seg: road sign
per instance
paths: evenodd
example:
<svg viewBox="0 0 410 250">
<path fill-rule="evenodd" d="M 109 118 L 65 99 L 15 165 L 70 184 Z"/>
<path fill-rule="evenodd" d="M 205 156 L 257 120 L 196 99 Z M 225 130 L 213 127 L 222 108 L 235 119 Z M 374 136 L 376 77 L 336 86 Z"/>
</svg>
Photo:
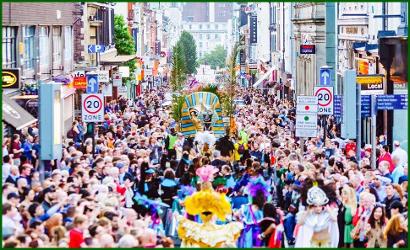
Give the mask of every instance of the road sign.
<svg viewBox="0 0 410 250">
<path fill-rule="evenodd" d="M 105 97 L 108 96 L 110 96 L 108 97 L 112 96 L 112 84 L 103 84 L 102 87 L 102 93 Z"/>
<path fill-rule="evenodd" d="M 104 98 L 103 94 L 82 94 L 82 121 L 87 122 L 103 122 L 104 120 Z"/>
<path fill-rule="evenodd" d="M 88 53 L 101 53 L 105 51 L 105 47 L 102 45 L 88 45 Z"/>
<path fill-rule="evenodd" d="M 122 78 L 121 74 L 117 73 L 116 73 L 114 74 L 113 75 L 113 86 L 118 86 L 116 87 L 122 86 Z"/>
<path fill-rule="evenodd" d="M 408 103 L 408 95 L 406 94 L 401 94 L 399 95 L 378 95 L 376 101 L 377 99 L 376 104 L 377 110 L 388 110 L 403 109 L 407 109 Z"/>
<path fill-rule="evenodd" d="M 109 71 L 98 71 L 98 81 L 101 83 L 108 83 L 109 81 Z"/>
<path fill-rule="evenodd" d="M 323 87 L 329 86 L 333 86 L 333 83 L 331 77 L 331 72 L 332 68 L 327 66 L 325 66 L 320 68 L 320 81 L 319 86 L 325 86 Z"/>
<path fill-rule="evenodd" d="M 363 118 L 370 117 L 371 115 L 371 96 L 369 95 L 361 95 L 361 117 Z"/>
<path fill-rule="evenodd" d="M 296 128 L 303 129 L 312 129 L 316 131 L 317 129 L 317 115 L 315 114 L 296 114 Z"/>
<path fill-rule="evenodd" d="M 314 96 L 297 96 L 296 117 L 296 137 L 313 137 L 317 136 L 317 123 L 318 101 L 318 97 Z"/>
<path fill-rule="evenodd" d="M 318 114 L 321 115 L 332 115 L 333 113 L 333 98 L 334 100 L 333 93 L 333 87 L 315 87 L 314 91 L 314 95 L 318 97 L 318 103 L 319 107 Z"/>
<path fill-rule="evenodd" d="M 302 104 L 300 105 L 309 104 L 317 105 L 318 103 L 318 98 L 315 96 L 297 96 L 297 104 Z"/>
<path fill-rule="evenodd" d="M 343 109 L 342 111 L 343 106 L 342 101 L 343 103 L 343 96 L 339 95 L 335 95 L 334 98 L 334 116 L 337 118 L 341 118 L 343 113 Z"/>
<path fill-rule="evenodd" d="M 86 93 L 90 94 L 93 93 L 98 93 L 99 87 L 98 78 L 98 74 L 90 73 L 89 73 L 86 75 L 87 79 L 87 84 Z"/>
</svg>

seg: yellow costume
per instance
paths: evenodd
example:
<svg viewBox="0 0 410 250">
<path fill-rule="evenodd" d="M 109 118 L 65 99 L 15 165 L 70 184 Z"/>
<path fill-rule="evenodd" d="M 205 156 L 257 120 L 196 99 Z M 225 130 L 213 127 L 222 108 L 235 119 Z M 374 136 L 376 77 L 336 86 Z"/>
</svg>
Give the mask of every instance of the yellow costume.
<svg viewBox="0 0 410 250">
<path fill-rule="evenodd" d="M 231 206 L 225 195 L 217 192 L 212 189 L 211 179 L 208 177 L 213 175 L 213 170 L 209 167 L 202 167 L 210 171 L 203 171 L 204 175 L 208 175 L 205 183 L 203 183 L 201 190 L 186 198 L 185 203 L 186 212 L 191 215 L 199 215 L 203 223 L 194 222 L 183 217 L 179 216 L 178 234 L 181 239 L 181 247 L 213 247 L 217 248 L 222 247 L 237 247 L 236 243 L 243 227 L 243 224 L 239 222 L 233 222 L 223 225 L 217 225 L 215 221 L 217 217 L 220 221 L 225 221 L 227 215 L 232 214 Z"/>
</svg>

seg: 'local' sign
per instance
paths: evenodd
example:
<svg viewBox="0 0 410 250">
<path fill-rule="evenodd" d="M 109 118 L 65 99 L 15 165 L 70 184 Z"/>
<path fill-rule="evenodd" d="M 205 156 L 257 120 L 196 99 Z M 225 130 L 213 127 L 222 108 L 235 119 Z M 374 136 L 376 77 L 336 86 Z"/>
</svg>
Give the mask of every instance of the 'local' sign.
<svg viewBox="0 0 410 250">
<path fill-rule="evenodd" d="M 104 98 L 103 94 L 82 94 L 82 120 L 85 122 L 103 122 L 104 120 Z"/>
<path fill-rule="evenodd" d="M 314 91 L 314 95 L 318 97 L 318 103 L 319 107 L 318 112 L 319 115 L 333 115 L 333 99 L 334 101 L 333 92 L 333 87 L 315 87 Z"/>
</svg>

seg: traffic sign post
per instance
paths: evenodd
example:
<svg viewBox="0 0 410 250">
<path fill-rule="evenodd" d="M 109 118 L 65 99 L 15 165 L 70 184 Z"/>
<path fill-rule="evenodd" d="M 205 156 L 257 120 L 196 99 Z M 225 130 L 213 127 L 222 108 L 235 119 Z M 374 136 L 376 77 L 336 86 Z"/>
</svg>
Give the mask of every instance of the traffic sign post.
<svg viewBox="0 0 410 250">
<path fill-rule="evenodd" d="M 101 53 L 105 51 L 105 47 L 102 45 L 88 45 L 88 52 L 89 54 L 96 53 Z"/>
<path fill-rule="evenodd" d="M 103 122 L 104 120 L 104 98 L 103 94 L 82 94 L 82 121 L 87 122 Z"/>
<path fill-rule="evenodd" d="M 396 110 L 407 109 L 408 103 L 408 96 L 405 94 L 401 94 L 399 95 L 378 95 L 376 101 L 377 105 L 376 103 L 377 110 Z"/>
<path fill-rule="evenodd" d="M 296 136 L 301 138 L 308 137 L 317 137 L 317 124 L 318 102 L 318 98 L 315 96 L 297 96 L 296 117 Z M 301 141 L 302 148 L 303 146 Z"/>
<path fill-rule="evenodd" d="M 333 115 L 333 103 L 334 99 L 333 94 L 333 87 L 315 87 L 314 91 L 314 95 L 318 97 L 318 103 L 319 107 L 318 112 L 319 115 Z"/>
<path fill-rule="evenodd" d="M 333 80 L 331 76 L 332 70 L 333 68 L 329 66 L 324 66 L 320 68 L 320 81 L 319 86 L 323 86 L 324 87 L 328 86 L 329 87 L 333 87 Z"/>
<path fill-rule="evenodd" d="M 362 118 L 366 118 L 371 116 L 371 105 L 372 107 L 371 96 L 369 95 L 361 95 L 361 116 Z"/>
<path fill-rule="evenodd" d="M 94 93 L 98 93 L 99 88 L 98 75 L 99 74 L 91 73 L 87 73 L 86 77 L 87 79 L 87 84 L 86 93 L 89 94 Z"/>
</svg>

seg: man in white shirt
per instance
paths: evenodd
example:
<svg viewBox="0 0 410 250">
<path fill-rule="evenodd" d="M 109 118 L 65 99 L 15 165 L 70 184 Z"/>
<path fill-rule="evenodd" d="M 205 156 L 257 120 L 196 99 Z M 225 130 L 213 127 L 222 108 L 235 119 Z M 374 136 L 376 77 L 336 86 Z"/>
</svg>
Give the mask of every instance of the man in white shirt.
<svg viewBox="0 0 410 250">
<path fill-rule="evenodd" d="M 2 184 L 4 184 L 6 180 L 10 173 L 10 171 L 12 164 L 12 155 L 6 155 L 3 157 L 2 174 Z"/>
<path fill-rule="evenodd" d="M 406 151 L 401 148 L 400 146 L 400 142 L 398 141 L 394 141 L 394 150 L 391 155 L 392 158 L 396 157 L 394 156 L 398 157 L 400 166 L 401 164 L 403 167 L 405 163 L 407 163 L 408 156 Z"/>
</svg>

